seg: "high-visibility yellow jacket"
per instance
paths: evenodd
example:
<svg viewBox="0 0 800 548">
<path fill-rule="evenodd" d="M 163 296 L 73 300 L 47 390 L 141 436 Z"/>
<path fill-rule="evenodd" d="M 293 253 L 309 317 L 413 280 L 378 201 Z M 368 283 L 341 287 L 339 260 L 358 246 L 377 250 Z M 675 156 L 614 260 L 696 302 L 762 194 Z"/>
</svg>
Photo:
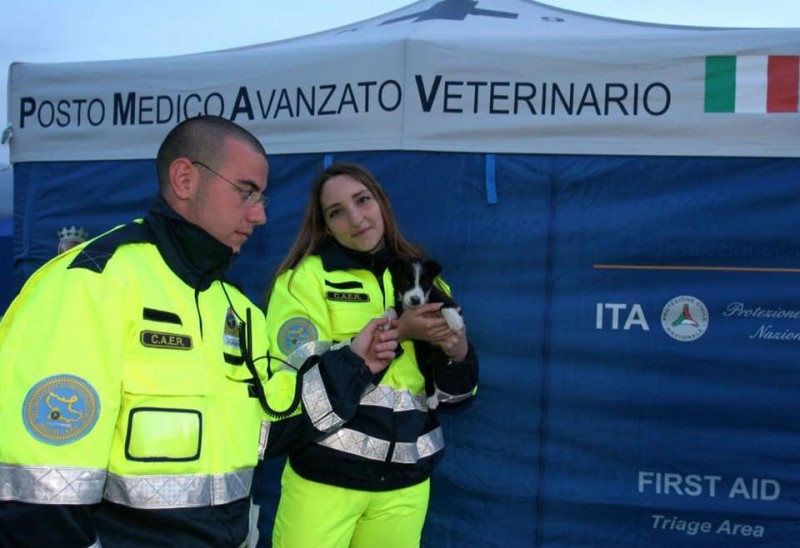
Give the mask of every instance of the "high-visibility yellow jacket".
<svg viewBox="0 0 800 548">
<path fill-rule="evenodd" d="M 367 490 L 389 490 L 416 484 L 428 478 L 436 458 L 444 447 L 444 437 L 435 415 L 426 405 L 425 380 L 417 365 L 413 341 L 407 340 L 401 343 L 402 352 L 381 375 L 375 376 L 367 387 L 353 381 L 354 368 L 330 367 L 332 360 L 322 362 L 303 374 L 303 413 L 286 420 L 271 423 L 266 448 L 266 457 L 288 453 L 294 471 L 310 480 L 351 488 Z M 391 275 L 386 268 L 389 257 L 386 251 L 371 255 L 349 251 L 328 239 L 316 254 L 306 257 L 293 269 L 282 273 L 276 280 L 271 293 L 266 314 L 271 371 L 280 370 L 293 352 L 312 341 L 346 341 L 355 335 L 373 318 L 381 316 L 386 308 L 395 304 Z M 444 405 L 465 401 L 474 395 L 478 378 L 478 359 L 471 346 L 463 363 L 447 363 L 446 356 L 435 370 L 435 381 Z"/>
<path fill-rule="evenodd" d="M 264 414 L 252 388 L 252 375 L 243 360 L 242 349 L 264 357 L 265 346 L 263 313 L 238 289 L 222 279 L 232 257 L 231 250 L 194 225 L 187 223 L 159 198 L 145 219 L 119 228 L 49 261 L 29 278 L 0 324 L 0 545 L 87 546 L 98 540 L 108 546 L 137 545 L 237 546 L 247 537 L 250 484 L 260 452 L 259 441 Z M 251 334 L 243 347 L 239 339 Z M 265 371 L 265 361 L 255 363 Z"/>
</svg>

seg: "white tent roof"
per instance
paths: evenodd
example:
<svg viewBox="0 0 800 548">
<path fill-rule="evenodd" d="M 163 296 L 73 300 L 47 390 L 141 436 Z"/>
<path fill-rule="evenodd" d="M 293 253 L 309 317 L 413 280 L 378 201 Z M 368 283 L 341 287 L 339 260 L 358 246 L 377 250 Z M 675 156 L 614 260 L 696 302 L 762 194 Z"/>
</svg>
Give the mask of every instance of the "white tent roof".
<svg viewBox="0 0 800 548">
<path fill-rule="evenodd" d="M 575 13 L 524 0 L 422 0 L 397 11 L 356 24 L 300 38 L 232 50 L 177 57 L 108 62 L 12 65 L 10 81 L 11 161 L 32 161 L 152 158 L 166 131 L 183 118 L 203 113 L 224 115 L 255 131 L 271 154 L 355 150 L 419 150 L 521 153 L 748 156 L 799 156 L 797 90 L 800 35 L 796 29 L 704 29 L 631 23 Z"/>
</svg>

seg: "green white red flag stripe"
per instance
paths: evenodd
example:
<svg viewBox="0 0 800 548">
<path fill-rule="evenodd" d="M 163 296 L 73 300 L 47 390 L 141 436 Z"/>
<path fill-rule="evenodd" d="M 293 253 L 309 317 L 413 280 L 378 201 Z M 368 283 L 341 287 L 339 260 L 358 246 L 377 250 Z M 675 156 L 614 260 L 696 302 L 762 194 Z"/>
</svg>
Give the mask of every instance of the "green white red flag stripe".
<svg viewBox="0 0 800 548">
<path fill-rule="evenodd" d="M 798 89 L 800 88 L 800 56 L 711 56 L 706 58 L 705 112 L 768 113 L 798 113 L 799 107 Z"/>
</svg>

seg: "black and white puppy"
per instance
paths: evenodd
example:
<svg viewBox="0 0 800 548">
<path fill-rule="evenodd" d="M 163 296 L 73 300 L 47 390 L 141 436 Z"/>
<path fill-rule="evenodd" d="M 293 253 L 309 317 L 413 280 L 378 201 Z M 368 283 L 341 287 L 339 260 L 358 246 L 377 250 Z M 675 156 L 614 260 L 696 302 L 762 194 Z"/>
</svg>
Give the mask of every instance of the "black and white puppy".
<svg viewBox="0 0 800 548">
<path fill-rule="evenodd" d="M 396 258 L 391 260 L 388 267 L 392 277 L 395 293 L 395 307 L 386 311 L 389 317 L 399 317 L 404 310 L 417 308 L 428 303 L 440 302 L 444 303 L 440 311 L 451 330 L 458 331 L 464 326 L 463 318 L 455 301 L 433 283 L 443 268 L 433 259 Z M 425 379 L 427 402 L 429 409 L 435 409 L 438 405 L 433 374 L 434 363 L 442 361 L 444 352 L 436 345 L 423 341 L 413 340 L 419 368 Z"/>
</svg>

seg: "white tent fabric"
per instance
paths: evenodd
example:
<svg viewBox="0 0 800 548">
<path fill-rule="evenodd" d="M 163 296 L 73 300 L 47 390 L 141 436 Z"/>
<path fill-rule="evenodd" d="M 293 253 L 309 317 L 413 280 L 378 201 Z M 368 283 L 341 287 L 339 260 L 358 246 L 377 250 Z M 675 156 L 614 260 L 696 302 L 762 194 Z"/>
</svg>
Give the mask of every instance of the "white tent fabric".
<svg viewBox="0 0 800 548">
<path fill-rule="evenodd" d="M 256 131 L 272 154 L 349 150 L 429 150 L 533 153 L 747 156 L 797 156 L 800 152 L 797 125 L 797 29 L 702 29 L 627 23 L 569 12 L 525 0 L 424 0 L 385 16 L 310 36 L 246 48 L 189 56 L 125 61 L 11 66 L 12 161 L 150 158 L 165 130 L 186 117 L 204 113 L 224 115 Z M 794 110 L 766 114 L 768 73 L 768 60 L 794 56 Z M 717 57 L 738 59 L 738 92 L 748 87 L 758 90 L 753 104 L 713 105 L 714 83 L 726 78 L 714 69 Z"/>
</svg>

